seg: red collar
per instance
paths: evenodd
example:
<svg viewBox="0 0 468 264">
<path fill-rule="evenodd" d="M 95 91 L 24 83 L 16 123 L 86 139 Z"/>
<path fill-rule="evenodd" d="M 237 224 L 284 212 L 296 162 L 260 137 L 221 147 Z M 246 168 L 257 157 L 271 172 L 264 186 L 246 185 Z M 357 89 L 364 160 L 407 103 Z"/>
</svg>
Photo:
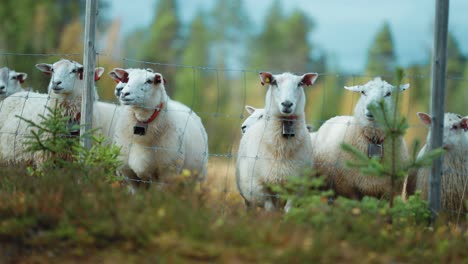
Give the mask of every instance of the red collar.
<svg viewBox="0 0 468 264">
<path fill-rule="evenodd" d="M 156 108 L 151 116 L 148 120 L 144 121 L 140 121 L 135 117 L 136 118 L 138 122 L 146 124 L 148 124 L 154 121 L 157 117 L 161 111 L 164 105 L 162 102 L 161 102 L 157 108 Z"/>
<path fill-rule="evenodd" d="M 299 118 L 300 117 L 296 115 L 293 115 L 289 116 L 281 117 L 282 120 L 295 120 Z"/>
</svg>

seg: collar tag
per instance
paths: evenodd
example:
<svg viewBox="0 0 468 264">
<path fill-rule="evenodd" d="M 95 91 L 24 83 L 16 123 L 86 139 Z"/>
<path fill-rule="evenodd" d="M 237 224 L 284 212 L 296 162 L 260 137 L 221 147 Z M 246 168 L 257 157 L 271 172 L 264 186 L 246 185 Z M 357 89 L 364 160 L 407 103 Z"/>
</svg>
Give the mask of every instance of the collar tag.
<svg viewBox="0 0 468 264">
<path fill-rule="evenodd" d="M 282 133 L 283 137 L 289 138 L 290 137 L 294 137 L 295 135 L 294 125 L 294 121 L 292 120 L 283 120 L 282 123 Z"/>
<path fill-rule="evenodd" d="M 142 136 L 146 134 L 146 131 L 148 127 L 148 123 L 146 122 L 136 122 L 135 126 L 133 128 L 133 132 L 135 135 L 139 135 Z"/>
<path fill-rule="evenodd" d="M 380 159 L 382 159 L 383 155 L 383 144 L 372 143 L 372 142 L 368 144 L 368 156 L 369 158 L 376 157 Z"/>
</svg>

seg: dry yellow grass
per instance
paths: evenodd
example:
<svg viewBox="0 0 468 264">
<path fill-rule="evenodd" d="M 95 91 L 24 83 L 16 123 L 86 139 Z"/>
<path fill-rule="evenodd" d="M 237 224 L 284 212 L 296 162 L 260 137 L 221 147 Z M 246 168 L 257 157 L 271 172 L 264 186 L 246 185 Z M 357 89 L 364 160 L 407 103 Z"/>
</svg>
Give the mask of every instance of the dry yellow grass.
<svg viewBox="0 0 468 264">
<path fill-rule="evenodd" d="M 235 159 L 233 158 L 229 159 L 227 158 L 211 157 L 208 163 L 208 171 L 207 178 L 203 185 L 204 188 L 208 193 L 209 200 L 214 202 L 221 203 L 225 205 L 234 206 L 234 207 L 243 206 L 244 202 L 237 189 L 235 181 Z"/>
</svg>

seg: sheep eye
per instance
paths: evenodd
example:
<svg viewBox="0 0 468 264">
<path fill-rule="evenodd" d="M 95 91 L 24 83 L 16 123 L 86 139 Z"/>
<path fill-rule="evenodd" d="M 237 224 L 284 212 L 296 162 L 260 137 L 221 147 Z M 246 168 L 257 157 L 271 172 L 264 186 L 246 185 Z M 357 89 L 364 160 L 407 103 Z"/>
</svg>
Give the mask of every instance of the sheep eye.
<svg viewBox="0 0 468 264">
<path fill-rule="evenodd" d="M 264 118 L 263 117 L 263 115 L 260 115 L 258 119 Z"/>
<path fill-rule="evenodd" d="M 271 82 L 271 85 L 277 86 L 277 84 L 276 80 L 273 79 Z"/>
<path fill-rule="evenodd" d="M 366 92 L 365 91 L 361 91 L 361 94 L 365 96 L 366 96 Z"/>
<path fill-rule="evenodd" d="M 77 71 L 78 70 L 74 69 L 70 72 L 72 73 L 76 73 Z"/>
<path fill-rule="evenodd" d="M 18 78 L 16 76 L 12 76 L 11 78 L 12 80 L 16 80 Z"/>
<path fill-rule="evenodd" d="M 457 114 L 457 117 L 461 119 L 463 117 L 461 115 Z"/>
<path fill-rule="evenodd" d="M 298 87 L 304 86 L 304 82 L 302 81 L 298 83 Z"/>
<path fill-rule="evenodd" d="M 452 126 L 452 129 L 457 130 L 458 128 L 458 124 L 457 126 L 456 124 Z"/>
<path fill-rule="evenodd" d="M 391 96 L 391 92 L 387 92 L 385 95 L 385 97 L 387 97 Z"/>
<path fill-rule="evenodd" d="M 154 81 L 149 79 L 144 83 L 150 84 L 154 83 L 152 82 Z"/>
</svg>

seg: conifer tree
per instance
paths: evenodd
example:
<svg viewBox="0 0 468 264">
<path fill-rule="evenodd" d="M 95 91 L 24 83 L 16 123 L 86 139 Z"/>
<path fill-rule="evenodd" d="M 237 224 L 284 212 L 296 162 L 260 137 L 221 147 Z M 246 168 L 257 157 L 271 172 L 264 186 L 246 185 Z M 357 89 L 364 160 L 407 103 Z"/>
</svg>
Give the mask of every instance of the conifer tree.
<svg viewBox="0 0 468 264">
<path fill-rule="evenodd" d="M 391 76 L 396 66 L 396 57 L 394 47 L 393 38 L 390 30 L 390 26 L 388 22 L 384 22 L 382 29 L 377 33 L 368 53 L 368 57 L 366 69 L 366 73 L 372 77 L 377 76 L 382 76 L 382 78 L 388 80 L 392 80 Z"/>
<path fill-rule="evenodd" d="M 182 54 L 181 55 L 181 61 L 182 65 L 201 66 L 207 66 L 209 63 L 209 33 L 204 18 L 206 17 L 204 13 L 199 13 L 191 23 L 190 30 L 186 39 Z M 201 100 L 203 99 L 202 93 L 205 92 L 199 87 L 203 87 L 202 83 L 203 81 L 199 75 L 200 71 L 196 68 L 181 68 L 177 70 L 176 81 L 177 90 L 174 94 L 174 99 L 178 100 L 187 105 L 195 107 L 204 105 Z"/>
</svg>

